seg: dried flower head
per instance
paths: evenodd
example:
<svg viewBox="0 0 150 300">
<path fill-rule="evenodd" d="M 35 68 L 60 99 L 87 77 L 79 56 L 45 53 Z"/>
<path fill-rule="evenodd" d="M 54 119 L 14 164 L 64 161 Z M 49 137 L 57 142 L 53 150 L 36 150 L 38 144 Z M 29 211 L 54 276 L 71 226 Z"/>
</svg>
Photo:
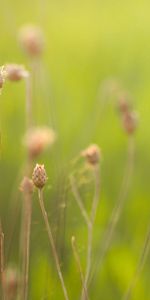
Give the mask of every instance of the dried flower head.
<svg viewBox="0 0 150 300">
<path fill-rule="evenodd" d="M 5 81 L 6 75 L 6 73 L 5 66 L 1 66 L 0 69 L 0 90 L 1 90 Z"/>
<path fill-rule="evenodd" d="M 95 144 L 93 144 L 91 145 L 83 151 L 81 153 L 82 156 L 86 158 L 87 162 L 92 165 L 97 165 L 99 163 L 100 157 L 100 151 L 99 147 Z"/>
<path fill-rule="evenodd" d="M 20 31 L 19 37 L 21 45 L 26 53 L 30 56 L 37 56 L 41 55 L 41 54 L 43 50 L 43 44 L 44 44 L 43 40 L 43 35 L 41 30 L 39 27 L 32 25 L 27 25 L 23 27 L 22 27 Z"/>
<path fill-rule="evenodd" d="M 20 189 L 23 193 L 32 194 L 34 185 L 33 186 L 33 181 L 29 178 L 25 176 L 22 181 L 20 187 Z"/>
<path fill-rule="evenodd" d="M 118 103 L 118 108 L 120 113 L 126 113 L 130 110 L 130 106 L 128 101 L 125 95 L 121 95 L 119 98 Z"/>
<path fill-rule="evenodd" d="M 129 135 L 134 133 L 137 127 L 138 119 L 138 117 L 136 113 L 132 111 L 133 112 L 128 112 L 123 114 L 122 120 L 123 126 L 127 134 L 129 134 Z"/>
<path fill-rule="evenodd" d="M 24 144 L 27 148 L 28 151 L 31 158 L 35 158 L 36 157 L 44 151 L 47 147 L 52 145 L 54 142 L 56 137 L 55 132 L 51 129 L 47 127 L 36 127 L 38 128 L 33 128 L 29 130 L 26 134 L 24 138 Z"/>
<path fill-rule="evenodd" d="M 4 282 L 5 288 L 6 298 L 12 300 L 16 299 L 17 294 L 17 290 L 19 286 L 19 278 L 17 270 L 13 268 L 7 268 L 4 273 Z"/>
<path fill-rule="evenodd" d="M 24 66 L 15 64 L 7 64 L 5 68 L 6 70 L 6 78 L 11 81 L 18 81 L 22 79 L 27 77 L 28 76 L 28 72 L 25 70 Z"/>
<path fill-rule="evenodd" d="M 40 189 L 42 189 L 46 183 L 47 179 L 47 176 L 44 165 L 36 164 L 36 165 L 33 172 L 32 176 L 33 182 L 36 187 Z"/>
</svg>

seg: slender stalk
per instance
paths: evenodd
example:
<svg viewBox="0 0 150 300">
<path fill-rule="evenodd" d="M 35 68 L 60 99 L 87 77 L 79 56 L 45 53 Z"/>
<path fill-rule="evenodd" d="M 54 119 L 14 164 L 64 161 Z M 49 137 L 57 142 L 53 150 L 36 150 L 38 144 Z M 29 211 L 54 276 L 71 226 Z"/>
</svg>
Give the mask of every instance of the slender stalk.
<svg viewBox="0 0 150 300">
<path fill-rule="evenodd" d="M 82 215 L 84 219 L 87 226 L 90 227 L 91 227 L 91 222 L 89 217 L 84 206 L 80 195 L 76 184 L 75 179 L 73 175 L 71 175 L 70 178 L 71 188 L 75 199 L 78 205 Z"/>
<path fill-rule="evenodd" d="M 140 257 L 135 274 L 131 282 L 127 291 L 123 297 L 122 300 L 129 300 L 131 297 L 132 292 L 135 286 L 139 276 L 143 268 L 147 257 L 150 250 L 150 227 L 149 225 L 148 231 L 146 235 L 146 237 L 144 241 L 144 244 Z"/>
<path fill-rule="evenodd" d="M 75 180 L 73 176 L 70 177 L 70 181 L 73 194 L 76 201 L 80 209 L 82 215 L 84 219 L 87 226 L 88 235 L 87 248 L 87 252 L 86 267 L 84 285 L 82 291 L 81 298 L 82 299 L 84 300 L 85 298 L 84 286 L 85 286 L 87 290 L 87 284 L 88 282 L 91 269 L 92 248 L 93 234 L 93 228 L 95 220 L 97 208 L 99 200 L 100 192 L 100 186 L 99 165 L 98 165 L 94 167 L 93 171 L 94 171 L 95 191 L 94 197 L 93 198 L 91 210 L 90 214 L 90 218 L 88 215 L 84 206 L 77 187 Z"/>
<path fill-rule="evenodd" d="M 39 202 L 42 213 L 46 228 L 48 235 L 49 240 L 52 250 L 52 254 L 53 254 L 56 266 L 56 267 L 61 284 L 64 295 L 65 300 L 69 300 L 69 299 L 66 287 L 64 281 L 60 266 L 59 260 L 56 249 L 52 233 L 48 218 L 47 213 L 45 209 L 43 198 L 43 191 L 42 189 L 38 189 Z"/>
<path fill-rule="evenodd" d="M 87 289 L 85 283 L 84 277 L 81 264 L 77 248 L 76 241 L 74 236 L 72 236 L 71 241 L 72 248 L 73 252 L 77 265 L 80 275 L 82 285 L 84 292 L 84 296 L 86 300 L 89 300 Z"/>
<path fill-rule="evenodd" d="M 32 214 L 32 197 L 30 193 L 24 193 L 22 217 L 22 221 L 21 240 L 21 247 L 22 267 L 22 281 L 23 279 L 22 286 L 22 290 L 21 295 L 22 293 L 23 300 L 27 300 L 28 296 L 28 288 L 29 268 L 30 247 L 31 222 Z M 32 107 L 31 86 L 31 77 L 29 72 L 28 71 L 25 77 L 26 89 L 26 130 L 30 129 L 32 125 Z M 30 158 L 30 156 L 28 152 L 26 161 L 25 172 L 26 176 L 30 177 L 32 168 L 32 161 Z"/>
<path fill-rule="evenodd" d="M 27 300 L 28 296 L 28 285 L 29 269 L 30 243 L 31 222 L 32 208 L 32 203 L 31 194 L 27 193 L 24 193 L 24 232 L 24 239 L 23 243 L 24 247 L 23 252 L 23 267 L 22 265 L 23 271 L 23 300 Z"/>
<path fill-rule="evenodd" d="M 30 129 L 33 124 L 32 123 L 32 103 L 31 98 L 32 100 L 31 89 L 31 77 L 30 73 L 27 73 L 27 76 L 25 77 L 26 89 L 26 128 L 29 129 Z"/>
<path fill-rule="evenodd" d="M 100 195 L 100 178 L 99 169 L 99 165 L 98 165 L 93 168 L 94 175 L 95 189 L 95 193 L 93 198 L 91 210 L 90 217 L 90 222 L 88 228 L 88 235 L 87 252 L 87 260 L 85 278 L 85 286 L 87 287 L 90 274 L 91 270 L 92 262 L 92 251 L 93 233 L 94 225 L 97 209 L 98 204 Z M 83 292 L 83 289 L 81 299 L 85 299 Z"/>
<path fill-rule="evenodd" d="M 93 280 L 97 272 L 98 271 L 99 271 L 102 266 L 103 260 L 109 248 L 113 238 L 115 230 L 121 214 L 124 204 L 125 201 L 128 194 L 129 188 L 130 187 L 133 170 L 134 160 L 134 140 L 132 136 L 130 137 L 129 138 L 128 151 L 127 158 L 127 162 L 126 166 L 125 173 L 122 184 L 118 199 L 114 208 L 111 215 L 110 220 L 107 227 L 105 232 L 104 237 L 101 243 L 102 247 L 100 251 L 98 251 L 99 256 L 98 257 L 97 261 L 95 263 L 91 276 L 89 280 L 89 284 Z"/>
<path fill-rule="evenodd" d="M 2 230 L 1 221 L 0 223 L 0 290 L 2 295 L 2 299 L 5 300 L 5 291 L 4 276 L 4 234 Z"/>
</svg>

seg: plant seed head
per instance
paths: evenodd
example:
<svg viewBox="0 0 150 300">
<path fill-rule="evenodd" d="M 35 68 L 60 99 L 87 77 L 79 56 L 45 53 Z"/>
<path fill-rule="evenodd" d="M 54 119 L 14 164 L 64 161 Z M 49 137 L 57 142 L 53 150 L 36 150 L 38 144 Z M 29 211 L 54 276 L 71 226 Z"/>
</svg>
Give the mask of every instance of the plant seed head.
<svg viewBox="0 0 150 300">
<path fill-rule="evenodd" d="M 22 79 L 27 77 L 28 76 L 28 72 L 25 70 L 24 66 L 15 64 L 7 64 L 5 68 L 6 68 L 6 78 L 11 81 L 18 81 Z"/>
<path fill-rule="evenodd" d="M 27 132 L 25 136 L 23 141 L 28 151 L 29 155 L 32 159 L 36 157 L 42 153 L 47 147 L 52 145 L 54 142 L 56 138 L 55 132 L 51 129 L 47 127 L 36 127 L 38 128 L 33 128 L 28 131 Z"/>
<path fill-rule="evenodd" d="M 22 27 L 20 31 L 19 38 L 21 45 L 25 52 L 30 56 L 32 56 L 32 57 L 41 55 L 41 54 L 43 51 L 43 44 L 44 44 L 43 40 L 43 35 L 41 30 L 39 27 L 32 25 L 27 25 L 23 27 Z"/>
<path fill-rule="evenodd" d="M 36 164 L 35 168 L 34 168 L 32 177 L 33 181 L 34 184 L 37 188 L 42 189 L 46 183 L 47 179 L 47 176 L 44 165 Z"/>
<path fill-rule="evenodd" d="M 85 159 L 86 157 L 86 159 L 89 164 L 94 166 L 98 164 L 100 159 L 100 151 L 99 147 L 95 144 L 93 144 L 88 147 L 88 148 L 81 152 L 81 157 L 82 155 Z"/>
<path fill-rule="evenodd" d="M 129 112 L 130 108 L 129 104 L 125 96 L 121 96 L 120 98 L 119 96 L 118 106 L 119 112 L 123 114 L 124 113 L 125 113 Z"/>
<path fill-rule="evenodd" d="M 123 116 L 122 120 L 123 126 L 127 134 L 129 134 L 129 135 L 134 133 L 137 127 L 138 122 L 138 118 L 137 113 L 132 111 L 133 112 L 127 112 L 123 114 Z"/>
</svg>

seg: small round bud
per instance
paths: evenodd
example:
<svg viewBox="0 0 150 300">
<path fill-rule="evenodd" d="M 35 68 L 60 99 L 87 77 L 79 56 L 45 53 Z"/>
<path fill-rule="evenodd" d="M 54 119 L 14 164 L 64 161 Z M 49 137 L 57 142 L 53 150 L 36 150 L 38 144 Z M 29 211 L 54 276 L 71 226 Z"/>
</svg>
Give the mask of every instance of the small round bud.
<svg viewBox="0 0 150 300">
<path fill-rule="evenodd" d="M 118 108 L 120 112 L 120 113 L 124 113 L 128 112 L 130 108 L 129 105 L 129 104 L 125 98 L 126 97 L 121 97 L 118 102 Z"/>
<path fill-rule="evenodd" d="M 32 194 L 33 190 L 34 185 L 33 187 L 33 181 L 27 177 L 24 177 L 21 183 L 20 188 L 20 189 L 23 193 Z"/>
<path fill-rule="evenodd" d="M 28 76 L 28 72 L 25 70 L 24 66 L 15 64 L 10 64 L 6 65 L 6 78 L 11 81 L 18 81 Z"/>
<path fill-rule="evenodd" d="M 92 146 L 91 144 L 88 148 L 81 152 L 81 155 L 86 158 L 87 162 L 92 165 L 97 165 L 99 163 L 100 157 L 100 150 L 98 146 L 94 144 Z"/>
<path fill-rule="evenodd" d="M 126 112 L 128 113 L 124 113 L 123 116 L 122 120 L 123 124 L 123 126 L 127 134 L 129 134 L 129 135 L 134 133 L 137 127 L 138 120 L 137 115 L 135 112 Z"/>
<path fill-rule="evenodd" d="M 46 183 L 47 179 L 47 176 L 44 165 L 36 164 L 35 168 L 34 169 L 32 177 L 33 181 L 34 184 L 37 188 L 42 189 Z"/>
<path fill-rule="evenodd" d="M 20 42 L 22 47 L 27 54 L 32 57 L 41 55 L 41 54 L 43 50 L 43 35 L 41 29 L 33 25 L 28 25 L 21 28 L 19 36 Z"/>
<path fill-rule="evenodd" d="M 28 131 L 27 132 L 24 138 L 24 144 L 26 147 L 28 151 L 29 155 L 32 159 L 36 157 L 42 153 L 47 147 L 52 145 L 54 142 L 56 137 L 55 132 L 51 129 L 47 127 L 36 127 L 38 128 L 33 128 Z"/>
</svg>

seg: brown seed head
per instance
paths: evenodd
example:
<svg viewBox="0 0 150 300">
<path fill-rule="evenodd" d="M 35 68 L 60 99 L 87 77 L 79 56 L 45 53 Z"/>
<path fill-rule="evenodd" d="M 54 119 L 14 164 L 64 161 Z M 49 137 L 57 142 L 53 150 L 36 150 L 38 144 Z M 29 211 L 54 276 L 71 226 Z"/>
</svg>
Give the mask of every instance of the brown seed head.
<svg viewBox="0 0 150 300">
<path fill-rule="evenodd" d="M 20 188 L 20 189 L 23 193 L 32 194 L 34 186 L 33 183 L 33 181 L 27 177 L 24 177 L 21 183 Z"/>
<path fill-rule="evenodd" d="M 123 96 L 122 95 L 119 99 L 118 104 L 118 108 L 121 114 L 122 113 L 127 113 L 130 109 L 129 103 L 128 103 L 127 99 Z"/>
<path fill-rule="evenodd" d="M 41 154 L 47 147 L 52 145 L 54 143 L 56 136 L 53 130 L 47 127 L 36 127 L 38 128 L 33 128 L 29 130 L 26 134 L 24 138 L 24 144 L 26 147 L 31 158 L 34 158 Z"/>
<path fill-rule="evenodd" d="M 28 72 L 25 70 L 24 66 L 15 64 L 7 64 L 6 67 L 6 78 L 11 81 L 18 81 L 28 76 Z"/>
<path fill-rule="evenodd" d="M 134 112 L 126 112 L 128 113 L 124 113 L 122 119 L 123 126 L 127 134 L 129 134 L 129 135 L 134 133 L 137 127 L 138 119 L 137 114 Z"/>
<path fill-rule="evenodd" d="M 28 25 L 21 28 L 19 36 L 20 41 L 21 45 L 26 53 L 30 56 L 32 56 L 32 57 L 41 55 L 41 54 L 43 50 L 43 36 L 42 32 L 40 28 L 32 25 Z"/>
<path fill-rule="evenodd" d="M 42 189 L 46 183 L 47 179 L 47 176 L 44 165 L 36 164 L 35 168 L 34 169 L 32 177 L 33 181 L 34 184 L 37 188 Z"/>
<path fill-rule="evenodd" d="M 100 157 L 100 150 L 98 146 L 95 144 L 93 144 L 88 147 L 88 148 L 81 152 L 81 155 L 86 158 L 87 162 L 92 165 L 97 165 L 99 163 Z"/>
</svg>

